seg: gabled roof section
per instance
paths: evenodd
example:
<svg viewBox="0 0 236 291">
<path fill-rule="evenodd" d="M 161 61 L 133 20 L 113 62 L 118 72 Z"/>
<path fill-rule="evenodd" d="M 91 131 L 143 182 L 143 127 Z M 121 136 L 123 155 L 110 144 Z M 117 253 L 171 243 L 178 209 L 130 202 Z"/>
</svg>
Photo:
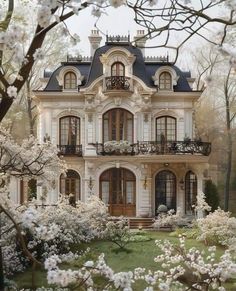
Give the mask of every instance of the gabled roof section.
<svg viewBox="0 0 236 291">
<path fill-rule="evenodd" d="M 65 62 L 60 65 L 51 75 L 48 83 L 44 90 L 45 91 L 61 91 L 62 89 L 58 83 L 57 77 L 62 69 L 68 66 L 73 66 L 80 71 L 80 72 L 84 77 L 80 88 L 86 88 L 90 86 L 95 80 L 103 75 L 103 66 L 100 60 L 100 56 L 104 54 L 112 48 L 117 47 L 122 47 L 126 49 L 135 56 L 135 60 L 133 66 L 133 75 L 137 77 L 143 81 L 148 87 L 153 88 L 157 88 L 155 85 L 152 77 L 153 77 L 158 69 L 164 66 L 169 66 L 173 68 L 178 76 L 178 80 L 177 85 L 174 86 L 174 92 L 191 92 L 192 90 L 189 84 L 187 79 L 191 77 L 190 72 L 183 72 L 176 66 L 171 63 L 165 61 L 161 62 L 155 61 L 145 60 L 140 49 L 134 46 L 129 43 L 112 43 L 108 42 L 103 46 L 96 50 L 92 61 Z"/>
</svg>

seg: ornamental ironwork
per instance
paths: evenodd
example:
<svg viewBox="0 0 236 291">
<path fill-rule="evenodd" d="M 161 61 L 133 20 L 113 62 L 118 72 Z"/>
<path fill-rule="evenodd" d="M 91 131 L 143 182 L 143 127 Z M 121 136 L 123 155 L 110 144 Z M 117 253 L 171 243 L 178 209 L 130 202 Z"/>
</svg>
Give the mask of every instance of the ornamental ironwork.
<svg viewBox="0 0 236 291">
<path fill-rule="evenodd" d="M 105 79 L 106 85 L 106 89 L 109 90 L 129 90 L 130 86 L 129 78 L 130 80 L 130 78 L 122 76 L 113 76 L 109 77 L 106 77 Z"/>
<path fill-rule="evenodd" d="M 81 157 L 82 155 L 82 145 L 58 145 L 59 155 L 73 155 Z"/>
<path fill-rule="evenodd" d="M 195 155 L 208 156 L 211 152 L 211 143 L 199 141 L 171 141 L 167 142 L 149 141 L 142 141 L 132 144 L 126 145 L 126 147 L 108 147 L 103 143 L 99 143 L 93 144 L 96 148 L 97 154 L 100 155 Z"/>
</svg>

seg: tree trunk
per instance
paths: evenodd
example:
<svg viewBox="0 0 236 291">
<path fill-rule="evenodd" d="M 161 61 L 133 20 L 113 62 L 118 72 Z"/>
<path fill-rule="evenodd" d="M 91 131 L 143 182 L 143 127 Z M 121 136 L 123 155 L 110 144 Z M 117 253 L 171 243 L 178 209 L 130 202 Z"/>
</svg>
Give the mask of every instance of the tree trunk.
<svg viewBox="0 0 236 291">
<path fill-rule="evenodd" d="M 29 120 L 30 134 L 34 136 L 35 136 L 34 133 L 34 120 L 32 110 L 32 103 L 30 87 L 30 83 L 27 79 L 26 85 L 27 83 L 27 111 Z"/>
<path fill-rule="evenodd" d="M 228 93 L 227 91 L 225 95 L 226 107 L 226 119 L 227 139 L 227 158 L 226 160 L 227 164 L 225 180 L 224 202 L 224 210 L 227 211 L 228 211 L 229 207 L 229 203 L 230 185 L 231 176 L 232 162 L 232 139 L 231 126 L 230 107 L 229 97 L 227 93 Z"/>
<path fill-rule="evenodd" d="M 229 210 L 229 204 L 230 186 L 231 175 L 232 163 L 232 138 L 230 130 L 228 133 L 227 140 L 227 165 L 225 181 L 225 185 L 224 202 L 224 210 L 227 211 Z"/>
<path fill-rule="evenodd" d="M 0 243 L 0 291 L 4 291 L 4 281 L 3 266 L 3 260 L 2 247 Z M 1 239 L 1 212 L 0 214 L 0 241 Z"/>
</svg>

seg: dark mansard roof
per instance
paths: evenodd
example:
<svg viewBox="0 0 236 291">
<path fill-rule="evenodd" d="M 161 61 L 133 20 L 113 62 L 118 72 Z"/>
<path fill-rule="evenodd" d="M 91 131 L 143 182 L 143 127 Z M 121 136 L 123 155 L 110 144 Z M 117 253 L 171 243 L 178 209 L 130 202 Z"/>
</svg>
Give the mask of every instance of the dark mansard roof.
<svg viewBox="0 0 236 291">
<path fill-rule="evenodd" d="M 138 48 L 133 46 L 129 43 L 106 43 L 106 45 L 101 47 L 96 50 L 94 56 L 92 60 L 82 60 L 75 62 L 65 62 L 53 72 L 49 73 L 47 70 L 44 77 L 49 78 L 49 82 L 43 91 L 62 91 L 58 83 L 57 78 L 61 70 L 67 66 L 72 66 L 78 69 L 84 78 L 82 82 L 81 88 L 85 88 L 92 84 L 92 82 L 98 78 L 103 75 L 103 66 L 100 60 L 100 56 L 105 53 L 110 49 L 114 47 L 123 47 L 127 49 L 131 54 L 135 55 L 136 58 L 133 65 L 133 75 L 137 77 L 143 81 L 148 87 L 152 88 L 156 88 L 156 87 L 152 78 L 157 70 L 158 69 L 163 66 L 171 66 L 179 77 L 177 84 L 174 88 L 174 92 L 188 92 L 192 91 L 188 83 L 187 78 L 190 78 L 191 76 L 190 72 L 185 72 L 181 71 L 178 67 L 172 64 L 165 61 L 164 62 L 156 61 L 145 61 L 142 54 L 141 50 Z"/>
</svg>

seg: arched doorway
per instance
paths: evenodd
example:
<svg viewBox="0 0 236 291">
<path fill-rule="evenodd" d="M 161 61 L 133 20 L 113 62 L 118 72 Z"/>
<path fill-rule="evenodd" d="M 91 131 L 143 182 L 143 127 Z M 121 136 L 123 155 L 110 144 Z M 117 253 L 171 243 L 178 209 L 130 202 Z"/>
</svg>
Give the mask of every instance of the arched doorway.
<svg viewBox="0 0 236 291">
<path fill-rule="evenodd" d="M 193 205 L 196 205 L 197 199 L 197 178 L 195 174 L 191 171 L 189 171 L 186 173 L 185 180 L 185 213 L 188 214 L 192 214 L 193 210 Z"/>
<path fill-rule="evenodd" d="M 172 209 L 176 210 L 176 177 L 173 172 L 172 172 L 168 170 L 163 170 L 156 175 L 155 182 L 155 213 L 160 205 L 166 205 L 168 209 Z"/>
<path fill-rule="evenodd" d="M 74 201 L 71 202 L 74 202 L 78 200 L 80 200 L 80 177 L 78 173 L 76 171 L 72 170 L 69 170 L 65 173 L 67 174 L 62 174 L 60 177 L 60 193 L 65 195 L 69 195 L 71 194 L 75 196 L 71 196 L 72 198 L 70 199 Z"/>
<path fill-rule="evenodd" d="M 136 180 L 135 176 L 131 171 L 124 168 L 112 168 L 103 172 L 100 177 L 100 197 L 104 203 L 106 203 L 109 207 L 109 213 L 114 216 L 118 216 L 122 215 L 131 217 L 136 215 Z"/>
</svg>

